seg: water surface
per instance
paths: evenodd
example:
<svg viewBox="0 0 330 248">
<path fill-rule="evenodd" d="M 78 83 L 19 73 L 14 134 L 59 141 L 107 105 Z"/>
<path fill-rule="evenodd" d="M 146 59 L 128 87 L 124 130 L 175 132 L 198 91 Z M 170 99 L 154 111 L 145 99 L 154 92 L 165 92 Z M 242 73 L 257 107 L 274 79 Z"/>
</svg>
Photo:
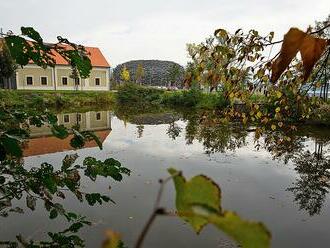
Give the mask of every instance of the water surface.
<svg viewBox="0 0 330 248">
<path fill-rule="evenodd" d="M 37 166 L 43 162 L 59 165 L 66 154 L 78 152 L 80 162 L 87 156 L 93 156 L 102 160 L 112 157 L 118 160 L 126 167 L 132 170 L 131 176 L 124 178 L 122 182 L 115 182 L 110 179 L 98 179 L 95 183 L 87 180 L 81 185 L 87 190 L 108 194 L 117 203 L 91 207 L 69 196 L 63 203 L 65 207 L 87 216 L 94 225 L 81 231 L 81 235 L 86 241 L 87 247 L 99 247 L 104 237 L 104 230 L 111 229 L 120 232 L 126 245 L 132 247 L 152 210 L 159 187 L 158 179 L 168 177 L 167 169 L 171 166 L 181 171 L 188 178 L 201 174 L 211 177 L 222 189 L 222 207 L 236 212 L 243 218 L 263 222 L 272 233 L 272 247 L 327 247 L 330 243 L 330 210 L 328 193 L 330 176 L 328 171 L 330 167 L 329 152 L 329 130 L 325 129 L 304 132 L 291 141 L 292 146 L 284 147 L 274 151 L 263 137 L 258 148 L 254 140 L 254 133 L 226 127 L 205 127 L 193 118 L 182 118 L 178 115 L 164 114 L 138 117 L 122 120 L 109 111 L 81 113 L 78 118 L 76 113 L 69 114 L 69 119 L 62 114 L 58 116 L 60 122 L 69 125 L 80 122 L 82 129 L 93 130 L 102 138 L 104 149 L 100 150 L 92 143 L 87 144 L 86 148 L 76 151 L 72 151 L 65 140 L 57 141 L 51 137 L 48 128 L 31 130 L 33 137 L 25 151 L 25 162 L 27 166 Z M 157 248 L 174 247 L 232 247 L 236 245 L 215 228 L 209 225 L 198 235 L 178 217 L 158 217 L 145 241 L 144 247 Z M 13 241 L 18 233 L 33 239 L 45 238 L 45 233 L 49 231 L 60 231 L 66 224 L 61 219 L 49 220 L 48 215 L 40 204 L 34 212 L 27 210 L 25 215 L 14 214 L 7 218 L 3 218 L 0 228 L 0 239 Z M 171 181 L 166 187 L 161 203 L 166 209 L 175 210 L 175 192 Z M 19 202 L 23 207 L 26 202 Z"/>
</svg>

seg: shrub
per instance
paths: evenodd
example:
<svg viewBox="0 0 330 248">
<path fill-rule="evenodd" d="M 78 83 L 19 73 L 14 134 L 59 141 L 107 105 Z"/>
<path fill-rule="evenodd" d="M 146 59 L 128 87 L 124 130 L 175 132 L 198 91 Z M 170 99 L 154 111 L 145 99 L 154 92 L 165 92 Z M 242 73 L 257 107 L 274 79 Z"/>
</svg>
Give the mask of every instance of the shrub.
<svg viewBox="0 0 330 248">
<path fill-rule="evenodd" d="M 162 103 L 169 106 L 176 107 L 194 107 L 206 109 L 224 108 L 228 105 L 228 101 L 225 98 L 221 92 L 218 92 L 209 94 L 203 93 L 197 89 L 192 89 L 187 91 L 166 92 L 163 96 Z"/>
<path fill-rule="evenodd" d="M 166 92 L 163 96 L 162 103 L 165 105 L 176 107 L 196 107 L 197 105 L 200 101 L 202 97 L 202 92 L 196 89 L 192 89 L 188 91 L 184 91 Z"/>
<path fill-rule="evenodd" d="M 117 97 L 117 103 L 123 105 L 131 105 L 137 108 L 145 108 L 156 107 L 160 105 L 161 101 L 161 95 L 165 92 L 162 90 L 156 89 L 148 87 L 143 87 L 136 84 L 130 83 L 125 83 L 125 84 L 121 86 L 118 88 Z"/>
<path fill-rule="evenodd" d="M 229 105 L 229 101 L 225 99 L 225 98 L 222 92 L 214 92 L 216 93 L 204 94 L 203 93 L 201 100 L 198 105 L 198 108 L 209 109 L 222 109 L 228 106 Z"/>
</svg>

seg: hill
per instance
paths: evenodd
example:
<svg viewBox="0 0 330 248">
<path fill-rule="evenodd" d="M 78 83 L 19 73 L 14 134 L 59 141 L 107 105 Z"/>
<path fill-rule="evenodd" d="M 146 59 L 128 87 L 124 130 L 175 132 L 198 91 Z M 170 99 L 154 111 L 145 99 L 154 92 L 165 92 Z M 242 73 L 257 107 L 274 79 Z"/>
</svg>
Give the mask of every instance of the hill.
<svg viewBox="0 0 330 248">
<path fill-rule="evenodd" d="M 124 66 L 129 70 L 130 74 L 131 81 L 134 82 L 136 81 L 136 72 L 139 65 L 142 65 L 144 72 L 144 76 L 141 80 L 142 85 L 159 86 L 168 86 L 170 83 L 174 86 L 181 87 L 182 82 L 183 78 L 184 68 L 180 65 L 176 63 L 171 61 L 151 60 L 133 60 L 135 61 L 130 61 L 119 65 L 114 69 L 113 74 L 114 80 L 119 83 L 121 80 L 120 74 Z M 174 73 L 175 75 L 172 74 L 176 69 L 177 73 Z"/>
</svg>

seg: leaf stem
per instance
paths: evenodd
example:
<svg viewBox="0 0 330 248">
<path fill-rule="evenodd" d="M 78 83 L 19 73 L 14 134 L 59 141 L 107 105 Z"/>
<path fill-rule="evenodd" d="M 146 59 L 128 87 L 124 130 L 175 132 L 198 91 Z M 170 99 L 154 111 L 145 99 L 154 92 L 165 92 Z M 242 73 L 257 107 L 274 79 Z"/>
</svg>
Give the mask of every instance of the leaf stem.
<svg viewBox="0 0 330 248">
<path fill-rule="evenodd" d="M 152 214 L 151 215 L 148 220 L 139 236 L 134 248 L 141 248 L 144 240 L 153 223 L 158 215 L 167 215 L 167 211 L 163 208 L 160 207 L 160 202 L 163 194 L 164 188 L 167 182 L 169 181 L 174 177 L 180 174 L 180 172 L 178 172 L 170 176 L 165 179 L 160 179 L 159 181 L 160 185 Z"/>
</svg>

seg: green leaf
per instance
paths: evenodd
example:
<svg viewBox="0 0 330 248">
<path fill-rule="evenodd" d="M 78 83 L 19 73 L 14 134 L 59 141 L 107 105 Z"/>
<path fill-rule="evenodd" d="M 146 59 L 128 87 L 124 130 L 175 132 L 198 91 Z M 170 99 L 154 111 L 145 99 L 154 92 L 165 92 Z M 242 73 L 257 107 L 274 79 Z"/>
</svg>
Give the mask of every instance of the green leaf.
<svg viewBox="0 0 330 248">
<path fill-rule="evenodd" d="M 89 131 L 85 131 L 81 134 L 87 139 L 90 140 L 94 140 L 98 146 L 102 151 L 103 147 L 103 146 L 101 141 L 97 135 L 93 132 Z"/>
<path fill-rule="evenodd" d="M 42 182 L 49 191 L 53 194 L 57 191 L 57 187 L 56 180 L 54 175 L 46 175 L 42 178 Z"/>
<path fill-rule="evenodd" d="M 58 213 L 56 209 L 52 209 L 50 212 L 50 216 L 49 214 L 50 219 L 55 219 L 58 215 Z"/>
<path fill-rule="evenodd" d="M 31 49 L 30 48 L 24 38 L 18 36 L 12 35 L 13 36 L 9 36 L 5 37 L 6 44 L 9 50 L 12 57 L 15 61 L 18 64 L 23 66 L 29 63 L 29 58 L 28 53 L 24 53 L 23 51 L 27 51 Z"/>
<path fill-rule="evenodd" d="M 201 230 L 208 222 L 205 218 L 193 214 L 187 218 L 187 213 L 192 213 L 193 211 L 192 207 L 195 205 L 202 205 L 211 209 L 217 212 L 221 211 L 220 203 L 221 197 L 221 192 L 219 187 L 210 179 L 202 175 L 196 176 L 187 182 L 183 176 L 178 174 L 179 172 L 174 169 L 169 169 L 169 172 L 173 177 L 174 182 L 177 194 L 176 197 L 176 203 L 177 209 L 182 218 L 192 226 L 198 234 Z"/>
<path fill-rule="evenodd" d="M 76 67 L 78 70 L 79 74 L 82 78 L 86 78 L 89 77 L 92 67 L 90 59 L 85 55 L 82 54 L 82 51 L 74 50 L 63 50 L 65 51 L 60 51 L 61 55 L 63 55 L 68 60 L 71 65 Z"/>
<path fill-rule="evenodd" d="M 23 35 L 24 35 L 34 40 L 40 44 L 43 44 L 43 40 L 38 32 L 31 27 L 21 27 L 22 36 Z"/>
<path fill-rule="evenodd" d="M 2 176 L 0 176 L 0 184 L 4 184 L 6 180 L 6 178 Z"/>
<path fill-rule="evenodd" d="M 53 125 L 51 129 L 53 135 L 58 138 L 63 139 L 67 138 L 69 134 L 65 126 L 63 125 Z"/>
<path fill-rule="evenodd" d="M 242 219 L 236 213 L 228 211 L 224 211 L 223 216 L 215 215 L 211 215 L 208 217 L 208 221 L 213 224 L 221 230 L 227 234 L 235 240 L 243 247 L 259 248 L 270 247 L 270 241 L 271 235 L 267 229 L 262 223 L 254 222 Z"/>
<path fill-rule="evenodd" d="M 18 137 L 12 135 L 6 134 L 4 134 L 0 139 L 0 144 L 1 142 L 7 154 L 9 154 L 16 157 L 21 157 L 22 155 L 22 151 L 21 144 L 22 140 Z"/>
<path fill-rule="evenodd" d="M 87 167 L 85 171 L 85 175 L 89 177 L 91 180 L 95 181 L 97 177 L 98 176 L 111 177 L 117 181 L 121 181 L 123 177 L 122 174 L 130 175 L 130 170 L 124 167 L 122 167 L 120 162 L 116 160 L 111 158 L 107 159 L 103 162 L 92 157 L 86 157 L 84 160 L 83 165 Z"/>
<path fill-rule="evenodd" d="M 58 120 L 56 115 L 49 113 L 47 113 L 47 118 L 49 123 L 53 125 L 57 125 L 56 124 Z"/>
<path fill-rule="evenodd" d="M 85 137 L 78 131 L 74 129 L 73 130 L 74 137 L 71 139 L 70 144 L 72 147 L 77 149 L 78 148 L 83 148 L 85 144 Z"/>
<path fill-rule="evenodd" d="M 200 175 L 194 177 L 187 182 L 183 175 L 178 171 L 172 168 L 167 171 L 172 175 L 176 191 L 176 208 L 180 217 L 191 225 L 198 234 L 206 224 L 212 224 L 238 242 L 242 247 L 251 248 L 265 248 L 270 247 L 270 243 L 271 235 L 265 226 L 261 223 L 249 221 L 242 219 L 235 213 L 228 211 L 222 210 L 220 205 L 221 201 L 221 191 L 218 185 L 206 176 Z"/>
<path fill-rule="evenodd" d="M 81 229 L 83 226 L 83 224 L 79 222 L 73 224 L 67 229 L 70 231 L 74 233 L 78 232 L 80 228 Z"/>
</svg>

